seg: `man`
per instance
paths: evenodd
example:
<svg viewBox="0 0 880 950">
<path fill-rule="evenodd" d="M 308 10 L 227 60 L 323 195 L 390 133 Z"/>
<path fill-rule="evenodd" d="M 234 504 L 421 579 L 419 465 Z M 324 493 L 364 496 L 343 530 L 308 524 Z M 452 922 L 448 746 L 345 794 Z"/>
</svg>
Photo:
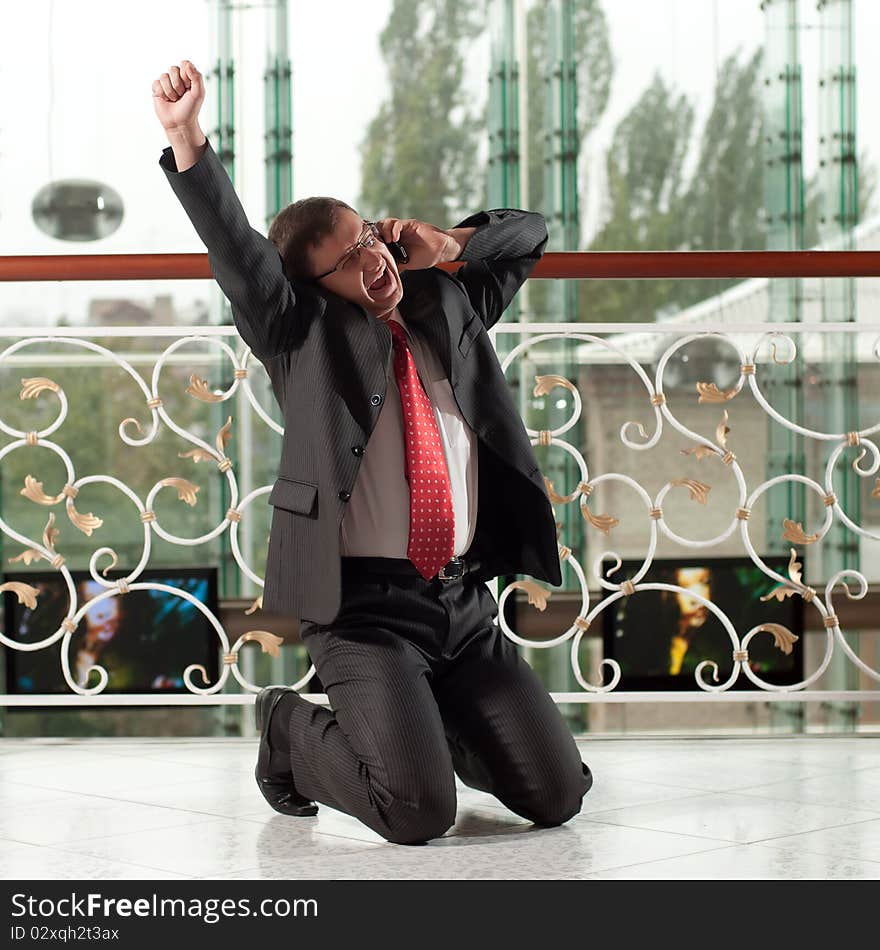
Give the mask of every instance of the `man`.
<svg viewBox="0 0 880 950">
<path fill-rule="evenodd" d="M 153 82 L 153 105 L 170 142 L 159 162 L 208 252 L 212 273 L 228 298 L 238 332 L 268 372 L 285 421 L 280 472 L 268 500 L 273 507 L 262 607 L 298 615 L 301 633 L 331 705 L 332 713 L 279 686 L 263 690 L 255 703 L 261 739 L 256 775 L 261 792 L 276 811 L 299 816 L 315 814 L 319 801 L 357 817 L 392 843 L 421 843 L 445 833 L 456 817 L 454 774 L 539 825 L 558 825 L 576 814 L 593 779 L 557 709 L 536 676 L 494 621 L 498 607 L 483 581 L 503 573 L 527 573 L 558 585 L 561 581 L 554 517 L 535 456 L 487 334 L 543 252 L 548 237 L 542 216 L 515 210 L 482 211 L 447 231 L 421 221 L 390 218 L 371 225 L 343 202 L 318 197 L 294 203 L 275 217 L 267 239 L 249 226 L 231 183 L 197 122 L 205 90 L 199 71 L 186 59 Z M 460 258 L 468 263 L 453 276 L 434 265 Z M 399 242 L 409 258 L 399 265 L 388 242 Z"/>
</svg>

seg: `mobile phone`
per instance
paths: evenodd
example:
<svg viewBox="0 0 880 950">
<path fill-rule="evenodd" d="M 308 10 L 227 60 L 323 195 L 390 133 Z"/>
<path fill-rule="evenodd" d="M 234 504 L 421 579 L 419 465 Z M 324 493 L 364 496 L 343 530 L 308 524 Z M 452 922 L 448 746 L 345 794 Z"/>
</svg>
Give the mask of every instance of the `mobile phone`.
<svg viewBox="0 0 880 950">
<path fill-rule="evenodd" d="M 400 242 L 385 242 L 396 262 L 403 264 L 408 263 L 409 257 L 406 250 Z"/>
</svg>

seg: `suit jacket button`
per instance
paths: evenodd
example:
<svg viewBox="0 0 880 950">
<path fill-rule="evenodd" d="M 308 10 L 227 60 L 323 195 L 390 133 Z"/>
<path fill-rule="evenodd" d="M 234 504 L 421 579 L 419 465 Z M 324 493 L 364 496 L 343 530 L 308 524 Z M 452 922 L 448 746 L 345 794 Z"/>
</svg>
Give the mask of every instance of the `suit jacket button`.
<svg viewBox="0 0 880 950">
<path fill-rule="evenodd" d="M 378 406 L 382 401 L 382 396 L 379 394 L 374 394 L 370 397 L 370 401 L 373 406 Z"/>
<path fill-rule="evenodd" d="M 341 489 L 338 493 L 338 497 L 344 502 L 348 502 L 351 496 L 350 492 Z"/>
<path fill-rule="evenodd" d="M 351 447 L 351 450 L 356 457 L 362 457 L 364 453 L 364 447 L 359 445 Z"/>
</svg>

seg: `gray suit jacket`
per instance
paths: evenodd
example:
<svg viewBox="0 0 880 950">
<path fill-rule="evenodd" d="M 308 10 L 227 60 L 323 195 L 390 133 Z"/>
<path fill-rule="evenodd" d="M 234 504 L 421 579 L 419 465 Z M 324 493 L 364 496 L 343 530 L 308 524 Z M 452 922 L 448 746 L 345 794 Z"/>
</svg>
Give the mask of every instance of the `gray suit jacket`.
<svg viewBox="0 0 880 950">
<path fill-rule="evenodd" d="M 392 351 L 390 330 L 366 310 L 312 284 L 287 277 L 279 250 L 250 225 L 230 180 L 209 141 L 205 153 L 193 167 L 178 173 L 171 147 L 164 149 L 159 163 L 208 252 L 211 271 L 230 303 L 237 331 L 268 372 L 285 426 L 278 477 L 267 500 L 273 506 L 262 609 L 293 614 L 300 619 L 326 625 L 336 617 L 340 602 L 340 524 L 387 391 Z M 480 560 L 479 579 L 487 580 L 500 574 L 521 573 L 559 585 L 561 581 L 554 514 L 530 440 L 486 330 L 495 324 L 544 251 L 548 236 L 542 215 L 508 208 L 474 213 L 456 227 L 477 227 L 461 258 L 467 263 L 454 275 L 437 268 L 401 272 L 404 295 L 398 307 L 412 332 L 419 333 L 443 363 L 462 415 L 478 436 L 478 512 L 474 539 L 467 554 Z"/>
</svg>

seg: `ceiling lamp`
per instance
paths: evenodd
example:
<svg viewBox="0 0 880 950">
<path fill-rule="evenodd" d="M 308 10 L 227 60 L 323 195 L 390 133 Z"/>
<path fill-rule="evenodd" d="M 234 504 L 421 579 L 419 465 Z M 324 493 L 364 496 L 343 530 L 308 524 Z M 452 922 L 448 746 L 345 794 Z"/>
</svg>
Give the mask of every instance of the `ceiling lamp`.
<svg viewBox="0 0 880 950">
<path fill-rule="evenodd" d="M 51 237 L 67 241 L 90 241 L 102 239 L 114 233 L 120 226 L 123 216 L 123 203 L 119 194 L 110 186 L 96 181 L 81 179 L 68 179 L 49 183 L 38 192 L 32 203 L 32 216 L 39 229 Z"/>
</svg>

